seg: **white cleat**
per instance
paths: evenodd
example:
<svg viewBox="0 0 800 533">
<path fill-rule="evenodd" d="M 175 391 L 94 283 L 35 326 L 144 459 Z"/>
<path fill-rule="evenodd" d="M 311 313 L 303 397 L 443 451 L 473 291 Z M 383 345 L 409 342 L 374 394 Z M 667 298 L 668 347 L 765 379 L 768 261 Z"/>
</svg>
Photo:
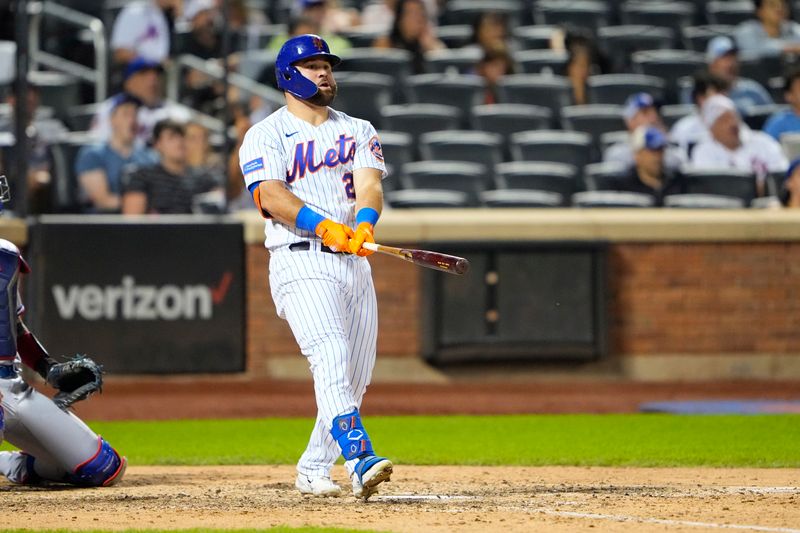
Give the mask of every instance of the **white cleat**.
<svg viewBox="0 0 800 533">
<path fill-rule="evenodd" d="M 300 493 L 304 495 L 308 495 L 316 497 L 339 497 L 342 491 L 341 487 L 335 483 L 328 477 L 312 477 L 302 474 L 298 474 L 295 482 L 295 486 Z"/>
<path fill-rule="evenodd" d="M 393 463 L 388 459 L 381 457 L 372 456 L 364 458 L 356 465 L 355 470 L 352 476 L 353 494 L 355 498 L 367 501 L 370 497 L 378 492 L 377 486 L 382 482 L 389 481 L 393 470 Z"/>
</svg>

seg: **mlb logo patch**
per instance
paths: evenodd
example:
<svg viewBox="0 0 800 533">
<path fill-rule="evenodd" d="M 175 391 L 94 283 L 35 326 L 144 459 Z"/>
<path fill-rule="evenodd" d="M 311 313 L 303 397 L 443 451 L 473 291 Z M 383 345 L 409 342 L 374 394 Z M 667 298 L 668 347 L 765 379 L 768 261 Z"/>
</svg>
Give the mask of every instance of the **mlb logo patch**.
<svg viewBox="0 0 800 533">
<path fill-rule="evenodd" d="M 381 161 L 384 161 L 384 157 L 382 151 L 382 147 L 379 140 L 377 136 L 373 136 L 369 142 L 369 148 L 371 152 L 375 157 Z"/>
<path fill-rule="evenodd" d="M 244 164 L 242 167 L 242 172 L 244 176 L 255 171 L 260 170 L 264 168 L 263 158 L 258 158 Z"/>
</svg>

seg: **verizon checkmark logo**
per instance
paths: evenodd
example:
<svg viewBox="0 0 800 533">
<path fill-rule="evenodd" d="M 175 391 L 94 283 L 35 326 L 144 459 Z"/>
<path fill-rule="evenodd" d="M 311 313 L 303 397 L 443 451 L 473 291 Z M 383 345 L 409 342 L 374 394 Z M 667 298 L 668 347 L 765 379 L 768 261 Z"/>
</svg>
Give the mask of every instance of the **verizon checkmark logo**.
<svg viewBox="0 0 800 533">
<path fill-rule="evenodd" d="M 216 286 L 210 288 L 212 301 L 215 305 L 219 305 L 224 299 L 228 292 L 233 279 L 233 276 L 231 272 L 227 271 L 223 273 L 222 277 Z"/>
</svg>

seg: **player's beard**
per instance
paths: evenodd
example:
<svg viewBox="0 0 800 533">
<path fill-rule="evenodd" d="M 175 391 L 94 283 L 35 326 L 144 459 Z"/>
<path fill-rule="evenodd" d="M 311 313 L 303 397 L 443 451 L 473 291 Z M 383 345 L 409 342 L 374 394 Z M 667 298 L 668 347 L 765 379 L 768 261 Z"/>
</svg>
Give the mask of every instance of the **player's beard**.
<svg viewBox="0 0 800 533">
<path fill-rule="evenodd" d="M 325 107 L 330 105 L 334 100 L 336 96 L 338 87 L 334 81 L 330 81 L 330 91 L 324 91 L 320 88 L 312 97 L 308 99 L 308 102 L 316 106 Z"/>
</svg>

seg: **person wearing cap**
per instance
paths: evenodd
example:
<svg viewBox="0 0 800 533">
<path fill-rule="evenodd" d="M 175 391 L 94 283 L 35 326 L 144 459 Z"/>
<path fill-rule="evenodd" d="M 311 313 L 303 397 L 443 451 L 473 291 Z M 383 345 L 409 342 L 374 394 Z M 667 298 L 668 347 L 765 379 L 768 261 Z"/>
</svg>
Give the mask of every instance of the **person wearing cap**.
<svg viewBox="0 0 800 533">
<path fill-rule="evenodd" d="M 664 132 L 666 131 L 656 103 L 652 96 L 647 93 L 641 92 L 630 95 L 625 102 L 623 110 L 623 118 L 628 132 L 632 134 L 639 126 L 652 126 Z M 608 147 L 603 154 L 603 162 L 617 162 L 629 167 L 634 166 L 634 158 L 629 137 L 627 140 L 615 143 Z M 667 166 L 671 168 L 676 168 L 680 166 L 681 162 L 680 156 L 674 148 L 668 146 L 665 158 Z"/>
<path fill-rule="evenodd" d="M 308 33 L 321 36 L 329 45 L 332 51 L 339 53 L 352 47 L 351 43 L 345 38 L 333 32 L 350 29 L 358 22 L 339 28 L 342 18 L 341 13 L 331 8 L 327 0 L 298 0 L 292 11 L 287 34 L 280 34 L 273 37 L 267 45 L 267 49 L 278 52 L 285 41 L 292 37 Z"/>
<path fill-rule="evenodd" d="M 180 105 L 165 101 L 163 97 L 163 69 L 160 64 L 144 58 L 136 58 L 128 64 L 124 70 L 123 92 L 132 96 L 141 102 L 137 118 L 138 125 L 137 140 L 138 145 L 142 147 L 148 143 L 151 137 L 153 126 L 161 119 L 169 117 L 186 122 L 192 116 L 188 109 Z M 115 97 L 111 97 L 101 105 L 93 121 L 91 130 L 100 141 L 108 142 L 111 137 L 110 111 Z"/>
<path fill-rule="evenodd" d="M 673 169 L 668 168 L 665 163 L 665 152 L 668 147 L 667 138 L 662 130 L 653 126 L 641 125 L 630 134 L 630 148 L 633 155 L 634 164 L 627 174 L 623 174 L 613 180 L 610 184 L 614 190 L 639 193 L 651 195 L 655 201 L 655 205 L 662 205 L 664 196 L 668 194 L 676 194 L 682 192 L 682 186 L 679 174 Z"/>
<path fill-rule="evenodd" d="M 791 208 L 800 208 L 800 157 L 792 161 L 786 172 L 778 194 L 781 203 L 784 207 Z"/>
<path fill-rule="evenodd" d="M 140 104 L 139 100 L 125 92 L 113 97 L 110 114 L 111 138 L 106 142 L 83 146 L 76 157 L 75 168 L 80 188 L 79 196 L 85 207 L 84 211 L 88 213 L 116 213 L 120 211 L 120 199 L 122 176 L 132 168 L 153 163 L 152 159 L 144 149 L 136 146 L 137 124 L 137 114 Z"/>
<path fill-rule="evenodd" d="M 788 72 L 783 80 L 784 96 L 786 101 L 791 107 L 786 110 L 779 111 L 770 116 L 763 128 L 763 131 L 779 141 L 782 134 L 787 133 L 796 133 L 800 132 L 800 68 L 795 67 Z"/>
<path fill-rule="evenodd" d="M 788 161 L 777 141 L 765 133 L 751 130 L 742 122 L 733 101 L 724 95 L 718 94 L 708 98 L 701 109 L 701 115 L 703 122 L 710 132 L 710 138 L 699 143 L 692 152 L 691 165 L 696 168 L 705 169 L 732 169 L 754 173 L 758 180 L 760 193 L 764 191 L 764 182 L 769 172 L 784 172 L 788 165 Z"/>
<path fill-rule="evenodd" d="M 734 35 L 740 51 L 748 55 L 757 57 L 778 56 L 784 54 L 795 54 L 800 52 L 800 24 L 789 19 L 789 7 L 786 0 L 754 0 L 755 12 L 757 19 L 743 22 L 737 26 Z"/>
<path fill-rule="evenodd" d="M 692 151 L 697 143 L 709 137 L 709 133 L 702 120 L 700 113 L 703 103 L 711 96 L 718 94 L 727 94 L 730 87 L 725 80 L 706 71 L 699 71 L 693 76 L 692 97 L 695 107 L 694 111 L 678 120 L 669 131 L 669 140 L 680 148 L 681 156 L 684 162 L 688 162 Z"/>
<path fill-rule="evenodd" d="M 739 76 L 739 68 L 738 49 L 732 39 L 726 36 L 717 36 L 710 40 L 707 46 L 706 56 L 709 72 L 727 81 L 731 86 L 729 96 L 734 102 L 741 113 L 745 114 L 750 107 L 754 106 L 772 104 L 773 100 L 764 87 L 756 81 Z M 690 104 L 688 96 L 684 94 L 684 102 Z"/>
<path fill-rule="evenodd" d="M 143 0 L 129 3 L 120 12 L 114 22 L 110 41 L 114 62 L 119 65 L 125 65 L 138 57 L 142 57 L 152 62 L 162 63 L 168 58 L 170 51 L 171 30 L 169 20 L 174 17 L 174 13 L 180 4 L 180 0 Z"/>
</svg>

